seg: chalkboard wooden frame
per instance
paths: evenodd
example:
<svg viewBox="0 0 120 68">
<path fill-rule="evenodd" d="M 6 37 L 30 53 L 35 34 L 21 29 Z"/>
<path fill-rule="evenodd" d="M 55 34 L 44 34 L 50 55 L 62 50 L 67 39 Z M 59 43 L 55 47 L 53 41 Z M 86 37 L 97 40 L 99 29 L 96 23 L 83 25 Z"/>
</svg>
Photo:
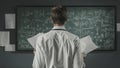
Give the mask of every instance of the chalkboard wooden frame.
<svg viewBox="0 0 120 68">
<path fill-rule="evenodd" d="M 94 50 L 97 51 L 116 51 L 117 50 L 116 43 L 116 33 L 117 35 L 116 30 L 116 12 L 117 14 L 116 10 L 117 10 L 115 5 L 80 5 L 82 6 L 78 5 L 74 5 L 76 6 L 70 5 L 66 6 L 67 7 L 114 7 L 115 13 L 115 18 L 114 16 L 115 20 L 115 26 L 114 24 L 115 28 L 114 27 L 115 31 L 115 36 L 114 45 L 114 49 L 110 50 Z M 50 5 L 52 6 L 48 5 L 43 5 L 45 6 L 41 5 L 43 6 L 37 5 L 38 6 L 32 5 L 26 6 L 20 5 L 22 6 L 19 5 L 17 6 L 16 7 L 16 25 L 15 23 L 16 27 L 16 44 L 15 42 L 16 46 L 16 51 L 23 52 L 32 52 L 34 50 L 19 50 L 17 46 L 18 46 L 18 36 L 17 38 L 18 34 L 17 36 L 18 32 L 17 26 L 18 28 L 17 21 L 17 8 L 22 7 L 51 7 L 55 5 Z"/>
</svg>

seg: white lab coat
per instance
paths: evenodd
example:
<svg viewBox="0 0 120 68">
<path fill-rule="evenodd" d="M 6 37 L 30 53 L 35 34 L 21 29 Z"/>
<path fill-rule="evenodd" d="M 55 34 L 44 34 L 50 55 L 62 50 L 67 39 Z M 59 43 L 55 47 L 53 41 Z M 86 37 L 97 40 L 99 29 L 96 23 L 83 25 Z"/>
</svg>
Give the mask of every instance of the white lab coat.
<svg viewBox="0 0 120 68">
<path fill-rule="evenodd" d="M 89 53 L 90 52 L 98 48 L 99 47 L 95 45 L 92 41 L 90 37 L 91 36 L 87 36 L 81 39 L 79 39 L 79 37 L 67 31 L 66 31 L 64 26 L 54 26 L 51 31 L 50 31 L 46 33 L 39 33 L 36 35 L 32 37 L 28 38 L 28 40 L 34 49 L 36 50 L 34 54 L 33 65 L 32 63 L 33 68 L 85 68 L 85 65 L 83 57 Z"/>
</svg>

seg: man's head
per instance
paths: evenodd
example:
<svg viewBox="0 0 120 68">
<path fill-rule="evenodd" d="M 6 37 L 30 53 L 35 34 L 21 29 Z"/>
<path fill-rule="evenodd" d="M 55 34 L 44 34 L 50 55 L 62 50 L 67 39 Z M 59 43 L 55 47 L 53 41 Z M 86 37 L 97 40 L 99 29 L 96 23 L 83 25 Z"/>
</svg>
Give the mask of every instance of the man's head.
<svg viewBox="0 0 120 68">
<path fill-rule="evenodd" d="M 67 11 L 66 7 L 60 6 L 56 6 L 52 8 L 51 11 L 51 17 L 53 21 L 54 25 L 55 24 L 63 25 L 65 22 L 66 20 L 67 22 Z"/>
</svg>

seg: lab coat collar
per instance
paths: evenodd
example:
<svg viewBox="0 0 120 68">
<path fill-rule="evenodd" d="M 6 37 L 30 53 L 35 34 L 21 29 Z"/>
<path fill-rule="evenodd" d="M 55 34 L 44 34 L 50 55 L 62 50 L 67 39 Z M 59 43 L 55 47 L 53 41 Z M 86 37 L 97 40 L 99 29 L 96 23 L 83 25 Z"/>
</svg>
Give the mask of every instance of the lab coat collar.
<svg viewBox="0 0 120 68">
<path fill-rule="evenodd" d="M 65 30 L 66 29 L 64 25 L 62 26 L 55 26 L 51 29 L 61 29 Z"/>
</svg>

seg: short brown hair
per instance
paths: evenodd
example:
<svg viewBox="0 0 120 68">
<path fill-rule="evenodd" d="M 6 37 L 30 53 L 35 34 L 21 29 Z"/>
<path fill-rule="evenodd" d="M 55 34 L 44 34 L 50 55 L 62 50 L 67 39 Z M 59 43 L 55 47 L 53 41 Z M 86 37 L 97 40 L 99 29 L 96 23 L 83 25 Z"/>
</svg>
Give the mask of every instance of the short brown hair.
<svg viewBox="0 0 120 68">
<path fill-rule="evenodd" d="M 67 11 L 66 7 L 62 6 L 56 6 L 52 8 L 51 13 L 51 17 L 53 21 L 54 24 L 64 24 L 67 19 Z"/>
</svg>

